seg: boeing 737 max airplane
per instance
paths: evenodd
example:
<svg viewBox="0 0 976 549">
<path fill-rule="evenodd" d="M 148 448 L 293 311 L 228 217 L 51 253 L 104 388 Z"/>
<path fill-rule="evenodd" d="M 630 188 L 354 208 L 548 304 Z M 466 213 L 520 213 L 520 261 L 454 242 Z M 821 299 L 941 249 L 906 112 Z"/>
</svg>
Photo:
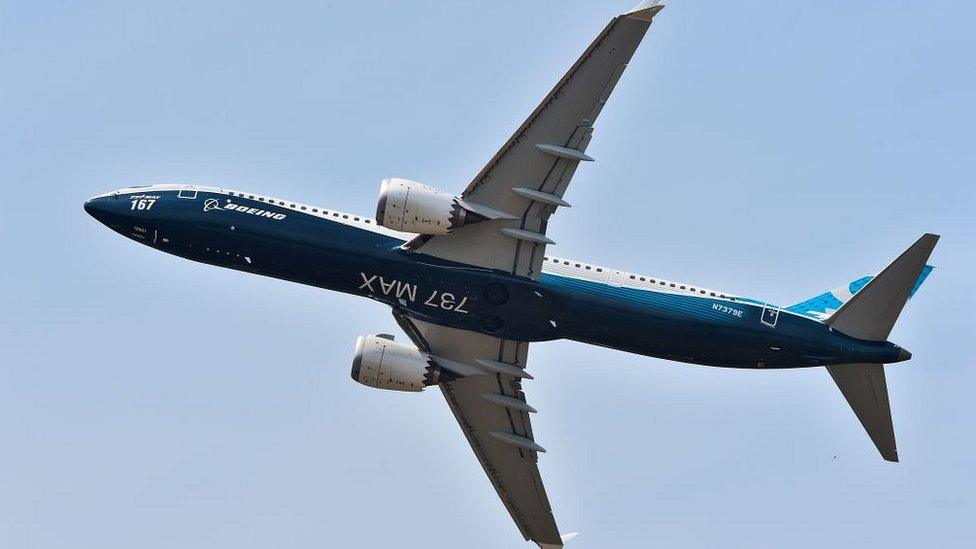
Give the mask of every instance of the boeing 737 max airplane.
<svg viewBox="0 0 976 549">
<path fill-rule="evenodd" d="M 540 447 L 529 418 L 535 411 L 523 391 L 530 342 L 563 338 L 681 362 L 736 368 L 826 367 L 885 460 L 898 461 L 885 381 L 884 364 L 909 360 L 911 353 L 886 340 L 903 307 L 932 269 L 925 264 L 939 237 L 925 234 L 876 277 L 866 277 L 786 308 L 725 292 L 546 255 L 548 218 L 558 209 L 570 207 L 563 197 L 579 164 L 592 160 L 586 153 L 595 121 L 661 5 L 647 1 L 614 18 L 469 185 L 457 196 L 410 180 L 394 178 L 383 180 L 375 220 L 244 191 L 191 185 L 155 185 L 125 188 L 87 200 L 84 210 L 115 231 L 147 246 L 192 260 L 361 296 L 386 304 L 410 341 L 401 343 L 389 335 L 359 336 L 352 364 L 352 379 L 380 390 L 417 391 L 438 386 L 484 470 L 524 538 L 545 547 L 560 547 L 567 537 L 559 534 L 537 464 Z"/>
</svg>

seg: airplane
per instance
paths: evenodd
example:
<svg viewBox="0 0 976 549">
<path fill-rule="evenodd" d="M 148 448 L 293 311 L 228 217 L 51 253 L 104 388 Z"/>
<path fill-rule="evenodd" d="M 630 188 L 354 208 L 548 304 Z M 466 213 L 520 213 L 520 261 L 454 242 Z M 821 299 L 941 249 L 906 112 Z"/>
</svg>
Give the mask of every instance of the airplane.
<svg viewBox="0 0 976 549">
<path fill-rule="evenodd" d="M 83 206 L 91 216 L 121 235 L 158 250 L 195 261 L 365 297 L 389 306 L 408 342 L 387 334 L 360 336 L 356 342 L 350 377 L 369 388 L 418 392 L 434 385 L 441 391 L 476 456 L 522 536 L 544 548 L 561 547 L 573 534 L 560 535 L 538 467 L 538 455 L 545 452 L 532 429 L 524 382 L 534 378 L 526 369 L 529 343 L 566 339 L 679 362 L 734 368 L 826 368 L 885 461 L 898 461 L 883 365 L 909 360 L 912 353 L 887 340 L 899 314 L 933 268 L 926 263 L 939 237 L 926 233 L 882 271 L 788 307 L 708 288 L 547 255 L 549 217 L 558 209 L 571 207 L 564 197 L 578 165 L 593 160 L 586 152 L 597 117 L 662 5 L 646 0 L 611 21 L 464 190 L 456 194 L 400 177 L 382 180 L 375 217 L 356 215 L 250 192 L 196 185 L 160 184 L 124 188 L 91 198 Z"/>
</svg>

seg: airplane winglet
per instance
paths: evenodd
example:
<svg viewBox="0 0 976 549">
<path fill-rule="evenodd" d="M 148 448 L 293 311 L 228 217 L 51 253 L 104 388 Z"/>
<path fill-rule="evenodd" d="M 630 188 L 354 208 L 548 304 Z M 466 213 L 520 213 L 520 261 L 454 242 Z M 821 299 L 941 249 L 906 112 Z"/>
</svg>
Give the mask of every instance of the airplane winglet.
<svg viewBox="0 0 976 549">
<path fill-rule="evenodd" d="M 664 5 L 658 0 L 643 0 L 629 11 L 622 15 L 632 18 L 647 21 L 651 21 L 655 14 L 664 8 Z"/>
<path fill-rule="evenodd" d="M 570 541 L 574 539 L 578 536 L 578 532 L 573 532 L 560 535 L 561 543 L 557 545 L 548 543 L 536 542 L 540 549 L 558 549 Z"/>
</svg>

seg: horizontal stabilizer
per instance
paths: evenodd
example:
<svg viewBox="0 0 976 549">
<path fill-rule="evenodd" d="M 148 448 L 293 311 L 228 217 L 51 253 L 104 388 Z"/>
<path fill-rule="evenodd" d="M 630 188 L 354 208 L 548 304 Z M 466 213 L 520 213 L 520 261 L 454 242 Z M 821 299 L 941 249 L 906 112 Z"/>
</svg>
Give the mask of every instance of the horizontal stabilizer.
<svg viewBox="0 0 976 549">
<path fill-rule="evenodd" d="M 844 365 L 827 366 L 828 371 L 879 451 L 885 461 L 898 462 L 898 457 L 883 364 L 850 364 Z"/>
<path fill-rule="evenodd" d="M 914 290 L 927 261 L 939 238 L 933 234 L 925 234 L 879 274 L 875 277 L 824 322 L 843 333 L 861 339 L 885 342 L 909 297 Z"/>
</svg>

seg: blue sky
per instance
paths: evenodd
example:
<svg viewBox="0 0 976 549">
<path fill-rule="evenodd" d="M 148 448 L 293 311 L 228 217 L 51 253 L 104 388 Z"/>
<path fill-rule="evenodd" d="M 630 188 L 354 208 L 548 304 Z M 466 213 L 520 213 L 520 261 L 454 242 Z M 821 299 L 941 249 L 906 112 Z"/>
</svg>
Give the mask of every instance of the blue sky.
<svg viewBox="0 0 976 549">
<path fill-rule="evenodd" d="M 384 176 L 410 177 L 449 190 L 462 189 L 614 13 L 630 8 L 627 1 L 541 1 L 531 2 L 83 2 L 0 2 L 0 306 L 0 545 L 7 547 L 192 548 L 235 547 L 519 547 L 520 539 L 438 393 L 396 394 L 357 386 L 348 376 L 355 335 L 397 330 L 387 310 L 373 302 L 179 260 L 122 239 L 83 214 L 83 199 L 114 188 L 157 181 L 223 185 L 369 214 Z M 598 160 L 580 169 L 567 196 L 576 206 L 553 217 L 549 232 L 559 243 L 551 253 L 790 304 L 880 269 L 925 231 L 944 235 L 932 259 L 937 267 L 891 335 L 916 357 L 887 371 L 902 464 L 883 463 L 824 370 L 738 371 L 676 364 L 568 342 L 532 345 L 534 432 L 548 451 L 539 461 L 561 529 L 582 532 L 572 547 L 965 547 L 976 532 L 973 387 L 971 274 L 976 270 L 973 175 L 976 80 L 976 8 L 968 2 L 676 2 L 661 13 L 601 117 L 588 152 Z"/>
</svg>

